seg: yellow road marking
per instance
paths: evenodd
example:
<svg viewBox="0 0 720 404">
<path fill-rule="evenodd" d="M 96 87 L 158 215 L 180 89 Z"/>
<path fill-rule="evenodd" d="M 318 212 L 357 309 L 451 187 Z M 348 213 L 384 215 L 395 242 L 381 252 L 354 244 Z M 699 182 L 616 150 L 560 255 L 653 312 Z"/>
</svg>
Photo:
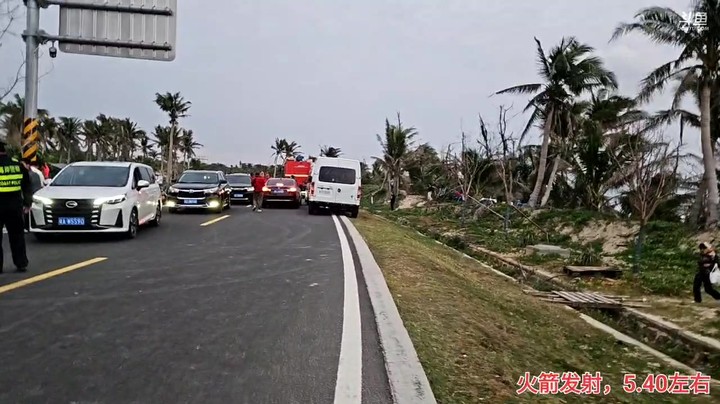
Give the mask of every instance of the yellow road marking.
<svg viewBox="0 0 720 404">
<path fill-rule="evenodd" d="M 231 216 L 229 215 L 226 215 L 219 217 L 206 222 L 201 224 L 200 226 L 207 226 L 216 223 L 229 217 Z"/>
<path fill-rule="evenodd" d="M 0 287 L 0 294 L 25 286 L 69 272 L 97 263 L 107 260 L 107 257 L 98 257 L 78 263 L 45 273 L 26 279 L 6 285 Z"/>
</svg>

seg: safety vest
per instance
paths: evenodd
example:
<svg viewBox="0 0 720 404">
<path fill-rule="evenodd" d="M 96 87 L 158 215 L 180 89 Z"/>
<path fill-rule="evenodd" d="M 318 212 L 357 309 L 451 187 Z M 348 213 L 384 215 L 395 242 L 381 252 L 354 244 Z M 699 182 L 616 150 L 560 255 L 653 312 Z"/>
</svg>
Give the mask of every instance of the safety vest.
<svg viewBox="0 0 720 404">
<path fill-rule="evenodd" d="M 21 167 L 17 160 L 13 157 L 12 161 L 17 164 L 5 165 L 0 165 L 0 193 L 20 192 L 22 188 L 21 187 L 23 176 Z"/>
</svg>

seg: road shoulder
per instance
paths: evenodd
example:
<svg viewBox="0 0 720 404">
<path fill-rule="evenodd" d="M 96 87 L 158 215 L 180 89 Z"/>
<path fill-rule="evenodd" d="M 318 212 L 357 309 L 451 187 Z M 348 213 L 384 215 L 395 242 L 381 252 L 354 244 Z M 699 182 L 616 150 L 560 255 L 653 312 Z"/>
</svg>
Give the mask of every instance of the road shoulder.
<svg viewBox="0 0 720 404">
<path fill-rule="evenodd" d="M 430 384 L 421 364 L 409 335 L 404 325 L 384 277 L 367 244 L 351 221 L 343 216 L 342 220 L 347 229 L 358 256 L 372 306 L 375 313 L 375 318 L 386 367 L 390 388 L 395 404 L 426 404 L 436 403 Z"/>
</svg>

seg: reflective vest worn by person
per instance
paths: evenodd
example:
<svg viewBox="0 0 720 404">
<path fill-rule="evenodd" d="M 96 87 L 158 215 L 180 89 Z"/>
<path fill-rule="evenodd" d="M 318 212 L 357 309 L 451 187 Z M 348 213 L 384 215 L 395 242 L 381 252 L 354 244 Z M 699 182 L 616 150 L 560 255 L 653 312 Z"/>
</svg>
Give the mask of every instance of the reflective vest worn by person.
<svg viewBox="0 0 720 404">
<path fill-rule="evenodd" d="M 16 159 L 4 155 L 0 157 L 0 195 L 6 196 L 11 195 L 17 197 L 18 202 L 22 200 L 22 184 L 25 170 L 23 168 L 20 162 Z"/>
</svg>

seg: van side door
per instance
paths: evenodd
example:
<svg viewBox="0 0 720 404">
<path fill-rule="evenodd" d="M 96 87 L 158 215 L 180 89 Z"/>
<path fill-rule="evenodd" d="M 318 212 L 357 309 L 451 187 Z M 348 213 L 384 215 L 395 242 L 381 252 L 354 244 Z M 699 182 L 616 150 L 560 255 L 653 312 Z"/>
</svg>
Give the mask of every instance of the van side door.
<svg viewBox="0 0 720 404">
<path fill-rule="evenodd" d="M 143 175 L 143 179 L 147 180 L 151 185 L 147 188 L 148 195 L 149 193 L 148 207 L 150 210 L 150 214 L 154 214 L 156 208 L 161 202 L 162 196 L 162 192 L 154 171 L 151 167 L 145 166 L 141 168 L 141 174 Z"/>
</svg>

